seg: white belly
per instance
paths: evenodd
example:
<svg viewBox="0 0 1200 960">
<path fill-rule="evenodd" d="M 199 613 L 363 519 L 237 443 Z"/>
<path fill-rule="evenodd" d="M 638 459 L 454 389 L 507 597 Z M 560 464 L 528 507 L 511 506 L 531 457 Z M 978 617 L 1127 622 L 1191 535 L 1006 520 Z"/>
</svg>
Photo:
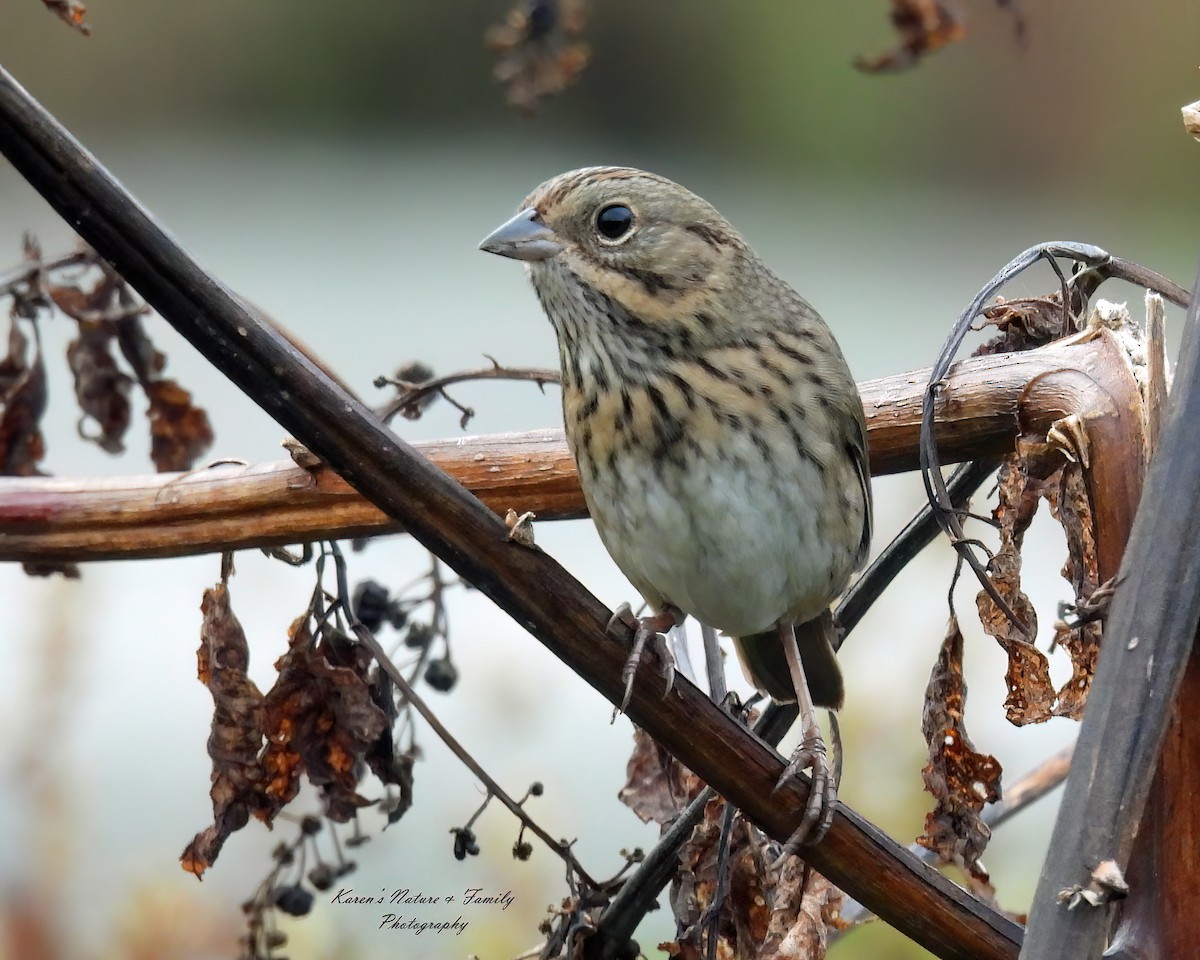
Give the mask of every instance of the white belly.
<svg viewBox="0 0 1200 960">
<path fill-rule="evenodd" d="M 624 573 L 653 606 L 670 603 L 704 623 L 735 637 L 766 631 L 784 616 L 802 622 L 818 615 L 842 589 L 851 570 L 854 543 L 837 544 L 817 535 L 820 512 L 838 508 L 837 492 L 823 489 L 817 469 L 809 462 L 795 462 L 785 482 L 771 483 L 771 472 L 751 448 L 740 464 L 728 460 L 684 472 L 637 457 L 618 463 L 619 483 L 605 483 L 585 477 L 589 505 L 604 544 Z"/>
</svg>

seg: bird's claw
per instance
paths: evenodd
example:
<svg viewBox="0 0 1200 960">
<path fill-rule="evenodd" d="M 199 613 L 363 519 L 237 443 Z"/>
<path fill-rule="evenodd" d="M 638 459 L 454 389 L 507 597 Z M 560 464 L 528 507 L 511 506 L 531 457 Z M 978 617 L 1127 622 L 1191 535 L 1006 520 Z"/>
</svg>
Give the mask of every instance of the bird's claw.
<svg viewBox="0 0 1200 960">
<path fill-rule="evenodd" d="M 811 768 L 812 773 L 811 784 L 803 817 L 799 825 L 789 838 L 774 865 L 778 868 L 803 845 L 819 843 L 832 824 L 837 798 L 836 786 L 823 741 L 819 734 L 805 737 L 797 747 L 775 787 L 776 792 L 807 768 Z"/>
<path fill-rule="evenodd" d="M 624 694 L 620 706 L 614 709 L 613 720 L 626 709 L 631 698 L 634 680 L 647 643 L 651 643 L 659 665 L 659 672 L 666 682 L 663 697 L 667 696 L 673 688 L 675 676 L 674 663 L 663 633 L 677 624 L 680 620 L 673 611 L 668 610 L 652 616 L 639 618 L 634 616 L 629 603 L 623 603 L 614 612 L 607 625 L 608 632 L 612 632 L 615 626 L 620 623 L 634 630 L 634 643 L 633 648 L 623 667 Z"/>
<path fill-rule="evenodd" d="M 636 631 L 640 622 L 633 612 L 631 606 L 628 602 L 622 602 L 613 612 L 606 626 L 606 633 L 619 633 L 616 628 L 621 624 L 631 630 Z"/>
</svg>

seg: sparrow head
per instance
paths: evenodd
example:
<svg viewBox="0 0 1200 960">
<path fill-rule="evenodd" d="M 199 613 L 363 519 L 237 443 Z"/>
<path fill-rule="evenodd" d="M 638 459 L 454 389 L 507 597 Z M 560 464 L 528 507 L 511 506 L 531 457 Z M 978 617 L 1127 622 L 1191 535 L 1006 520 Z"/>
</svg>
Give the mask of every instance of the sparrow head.
<svg viewBox="0 0 1200 960">
<path fill-rule="evenodd" d="M 711 204 L 667 178 L 627 167 L 591 167 L 565 173 L 542 184 L 527 197 L 517 214 L 482 241 L 480 249 L 527 262 L 534 284 L 553 319 L 550 300 L 562 301 L 570 291 L 588 290 L 604 311 L 613 304 L 643 321 L 653 323 L 690 318 L 720 300 L 750 256 L 742 238 Z"/>
</svg>

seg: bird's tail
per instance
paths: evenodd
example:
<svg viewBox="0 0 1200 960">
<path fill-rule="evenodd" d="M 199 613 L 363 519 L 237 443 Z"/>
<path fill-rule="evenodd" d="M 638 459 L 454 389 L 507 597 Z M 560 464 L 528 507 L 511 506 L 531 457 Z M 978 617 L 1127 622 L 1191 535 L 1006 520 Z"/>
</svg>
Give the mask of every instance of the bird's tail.
<svg viewBox="0 0 1200 960">
<path fill-rule="evenodd" d="M 827 611 L 815 619 L 795 626 L 796 638 L 810 693 L 816 706 L 839 709 L 844 701 L 844 684 L 833 646 L 835 628 L 831 612 Z M 735 640 L 735 648 L 747 679 L 761 692 L 780 702 L 795 702 L 796 696 L 784 649 L 776 630 Z"/>
</svg>

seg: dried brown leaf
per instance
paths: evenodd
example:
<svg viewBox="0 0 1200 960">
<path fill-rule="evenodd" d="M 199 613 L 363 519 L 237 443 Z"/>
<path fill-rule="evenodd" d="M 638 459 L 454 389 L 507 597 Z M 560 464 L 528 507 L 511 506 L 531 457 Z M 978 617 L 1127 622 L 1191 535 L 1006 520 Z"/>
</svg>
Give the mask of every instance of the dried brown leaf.
<svg viewBox="0 0 1200 960">
<path fill-rule="evenodd" d="M 759 960 L 797 960 L 801 958 L 817 960 L 826 956 L 829 928 L 840 929 L 846 925 L 839 916 L 845 897 L 843 892 L 822 875 L 813 871 L 805 871 L 803 862 L 793 856 L 785 865 L 775 889 L 776 904 L 797 904 L 796 909 L 776 909 L 772 913 L 767 935 L 758 955 Z"/>
<path fill-rule="evenodd" d="M 45 369 L 36 326 L 34 326 L 34 342 L 31 353 L 29 340 L 21 329 L 20 322 L 15 315 L 10 321 L 7 355 L 0 362 L 0 474 L 8 476 L 37 476 L 44 475 L 37 465 L 45 455 L 45 442 L 39 425 L 47 404 L 47 386 Z"/>
<path fill-rule="evenodd" d="M 627 779 L 617 798 L 627 806 L 644 822 L 653 821 L 663 825 L 674 819 L 703 789 L 704 783 L 640 728 L 634 728 L 634 748 L 627 765 Z"/>
<path fill-rule="evenodd" d="M 1068 461 L 1055 476 L 1058 482 L 1048 485 L 1047 492 L 1051 513 L 1061 523 L 1067 542 L 1068 556 L 1061 575 L 1072 584 L 1077 605 L 1083 605 L 1098 589 L 1098 564 L 1091 508 L 1080 466 Z M 1054 643 L 1068 652 L 1072 663 L 1072 676 L 1059 691 L 1055 714 L 1081 720 L 1095 670 L 1101 641 L 1102 625 L 1097 618 L 1072 624 L 1060 621 L 1056 625 Z"/>
<path fill-rule="evenodd" d="M 247 675 L 249 649 L 245 634 L 231 607 L 227 584 L 221 582 L 204 593 L 201 608 L 203 616 L 200 645 L 197 652 L 199 680 L 207 686 L 214 699 L 214 711 L 207 751 L 212 760 L 211 789 L 214 823 L 196 835 L 180 857 L 183 868 L 200 877 L 215 861 L 227 837 L 247 824 L 251 813 L 269 822 L 280 807 L 263 793 L 263 776 L 258 757 L 263 743 L 262 717 L 263 695 Z"/>
<path fill-rule="evenodd" d="M 997 474 L 999 497 L 993 515 L 1000 529 L 1000 546 L 989 566 L 989 574 L 998 591 L 1021 621 L 1029 628 L 1029 638 L 1025 637 L 985 591 L 978 593 L 977 605 L 983 629 L 1001 645 L 1009 659 L 1006 677 L 1008 696 L 1005 703 L 1008 719 L 1018 725 L 1046 720 L 1053 715 L 1056 692 L 1050 680 L 1048 658 L 1029 641 L 1037 632 L 1037 614 L 1021 587 L 1021 551 L 1024 535 L 1036 513 L 1044 488 L 1043 478 L 1061 459 L 1046 446 L 1022 441 L 1017 453 L 1006 458 Z"/>
<path fill-rule="evenodd" d="M 575 80 L 586 66 L 589 58 L 588 46 L 579 40 L 586 20 L 585 0 L 524 0 L 508 12 L 505 22 L 489 29 L 485 36 L 486 45 L 499 54 L 493 75 L 506 89 L 508 103 L 524 112 L 531 113 L 543 97 L 558 93 Z"/>
<path fill-rule="evenodd" d="M 130 311 L 116 321 L 117 337 L 122 353 L 132 368 L 149 401 L 147 413 L 151 431 L 151 457 L 159 472 L 184 471 L 192 468 L 199 457 L 210 448 L 213 441 L 213 433 L 206 411 L 193 404 L 191 394 L 174 380 L 161 376 L 167 359 L 151 342 L 136 312 Z"/>
<path fill-rule="evenodd" d="M 349 821 L 357 810 L 370 802 L 355 792 L 369 751 L 389 726 L 387 714 L 374 702 L 368 675 L 372 659 L 365 647 L 345 641 L 313 640 L 308 615 L 298 618 L 289 629 L 289 650 L 276 664 L 280 676 L 264 701 L 264 728 L 269 744 L 262 761 L 270 778 L 266 793 L 283 804 L 295 796 L 301 771 L 322 791 L 328 817 L 338 822 Z"/>
<path fill-rule="evenodd" d="M 369 688 L 370 698 L 383 715 L 386 721 L 380 734 L 370 745 L 365 756 L 368 767 L 382 782 L 399 788 L 399 793 L 392 798 L 388 810 L 389 823 L 397 822 L 412 805 L 414 784 L 413 771 L 415 756 L 410 752 L 400 753 L 396 751 L 393 734 L 393 724 L 397 714 L 392 682 L 382 670 L 376 670 Z"/>
<path fill-rule="evenodd" d="M 963 38 L 966 34 L 965 22 L 961 14 L 949 4 L 938 0 L 891 0 L 890 18 L 900 38 L 896 47 L 878 55 L 857 57 L 855 63 L 857 68 L 866 72 L 889 72 L 911 68 L 923 57 Z M 1014 32 L 1018 41 L 1025 39 L 1026 24 L 1016 0 L 994 0 L 996 6 L 1009 12 L 1013 18 Z"/>
<path fill-rule="evenodd" d="M 843 893 L 797 858 L 790 857 L 777 872 L 769 869 L 779 850 L 766 836 L 740 817 L 734 819 L 728 851 L 727 890 L 717 916 L 717 957 L 824 958 L 829 926 L 838 927 Z M 706 805 L 704 817 L 680 852 L 680 868 L 672 883 L 670 898 L 680 935 L 676 941 L 659 946 L 675 957 L 698 959 L 706 956 L 710 914 L 717 888 L 719 842 L 725 803 L 716 797 Z"/>
<path fill-rule="evenodd" d="M 144 383 L 157 379 L 165 368 L 166 356 L 155 348 L 137 314 L 131 313 L 120 318 L 117 322 L 118 340 L 122 353 L 130 365 L 138 382 Z"/>
<path fill-rule="evenodd" d="M 199 457 L 212 446 L 213 433 L 206 411 L 193 404 L 191 394 L 172 379 L 164 378 L 143 384 L 149 402 L 148 413 L 151 435 L 151 458 L 159 472 L 182 471 L 190 469 Z"/>
<path fill-rule="evenodd" d="M 68 344 L 67 359 L 74 378 L 75 394 L 83 415 L 78 426 L 79 436 L 97 443 L 107 453 L 118 454 L 124 450 L 123 439 L 130 423 L 131 411 L 129 396 L 133 383 L 133 379 L 120 370 L 111 351 L 115 330 L 111 322 L 80 322 L 79 335 Z M 88 417 L 98 426 L 99 432 L 91 435 L 83 428 Z"/>
<path fill-rule="evenodd" d="M 926 817 L 925 832 L 916 842 L 936 852 L 941 860 L 962 867 L 989 896 L 993 894 L 987 872 L 980 861 L 992 833 L 980 816 L 983 806 L 1000 798 L 1001 766 L 993 756 L 976 752 L 966 729 L 964 715 L 967 689 L 963 675 L 963 639 L 956 614 L 951 614 L 945 638 L 926 691 L 922 724 L 922 731 L 928 747 L 929 761 L 921 772 L 926 789 L 936 801 L 935 807 Z"/>
<path fill-rule="evenodd" d="M 53 12 L 61 19 L 84 35 L 90 35 L 90 28 L 85 21 L 87 9 L 85 5 L 77 0 L 43 0 L 44 5 Z"/>
<path fill-rule="evenodd" d="M 994 303 L 983 310 L 979 328 L 994 326 L 998 334 L 973 352 L 977 356 L 1029 350 L 1044 345 L 1071 333 L 1072 329 L 1065 329 L 1061 293 L 1055 292 L 1050 295 L 1007 300 L 999 296 Z M 1073 327 L 1073 320 L 1068 320 L 1069 326 Z"/>
<path fill-rule="evenodd" d="M 1007 459 L 998 474 L 999 501 L 993 515 L 1000 527 L 1000 548 L 990 566 L 994 583 L 1010 605 L 1036 631 L 1033 609 L 1020 587 L 1021 550 L 1023 537 L 1042 499 L 1048 501 L 1052 515 L 1063 528 L 1069 554 L 1062 575 L 1072 584 L 1077 606 L 1084 608 L 1097 589 L 1098 567 L 1091 509 L 1079 464 L 1067 461 L 1053 445 L 1025 439 L 1019 442 L 1018 452 Z M 1063 647 L 1072 660 L 1072 677 L 1056 691 L 1050 678 L 1047 656 L 1023 638 L 986 593 L 981 592 L 976 599 L 984 629 L 998 641 L 1008 656 L 1006 710 L 1012 723 L 1042 722 L 1052 716 L 1081 717 L 1095 670 L 1102 630 L 1097 618 L 1056 623 L 1054 645 Z"/>
<path fill-rule="evenodd" d="M 960 14 L 948 5 L 937 0 L 891 0 L 890 19 L 899 36 L 899 43 L 888 51 L 872 56 L 859 56 L 855 61 L 855 66 L 862 71 L 874 73 L 896 71 L 911 68 L 923 57 L 963 38 L 967 32 Z"/>
</svg>

